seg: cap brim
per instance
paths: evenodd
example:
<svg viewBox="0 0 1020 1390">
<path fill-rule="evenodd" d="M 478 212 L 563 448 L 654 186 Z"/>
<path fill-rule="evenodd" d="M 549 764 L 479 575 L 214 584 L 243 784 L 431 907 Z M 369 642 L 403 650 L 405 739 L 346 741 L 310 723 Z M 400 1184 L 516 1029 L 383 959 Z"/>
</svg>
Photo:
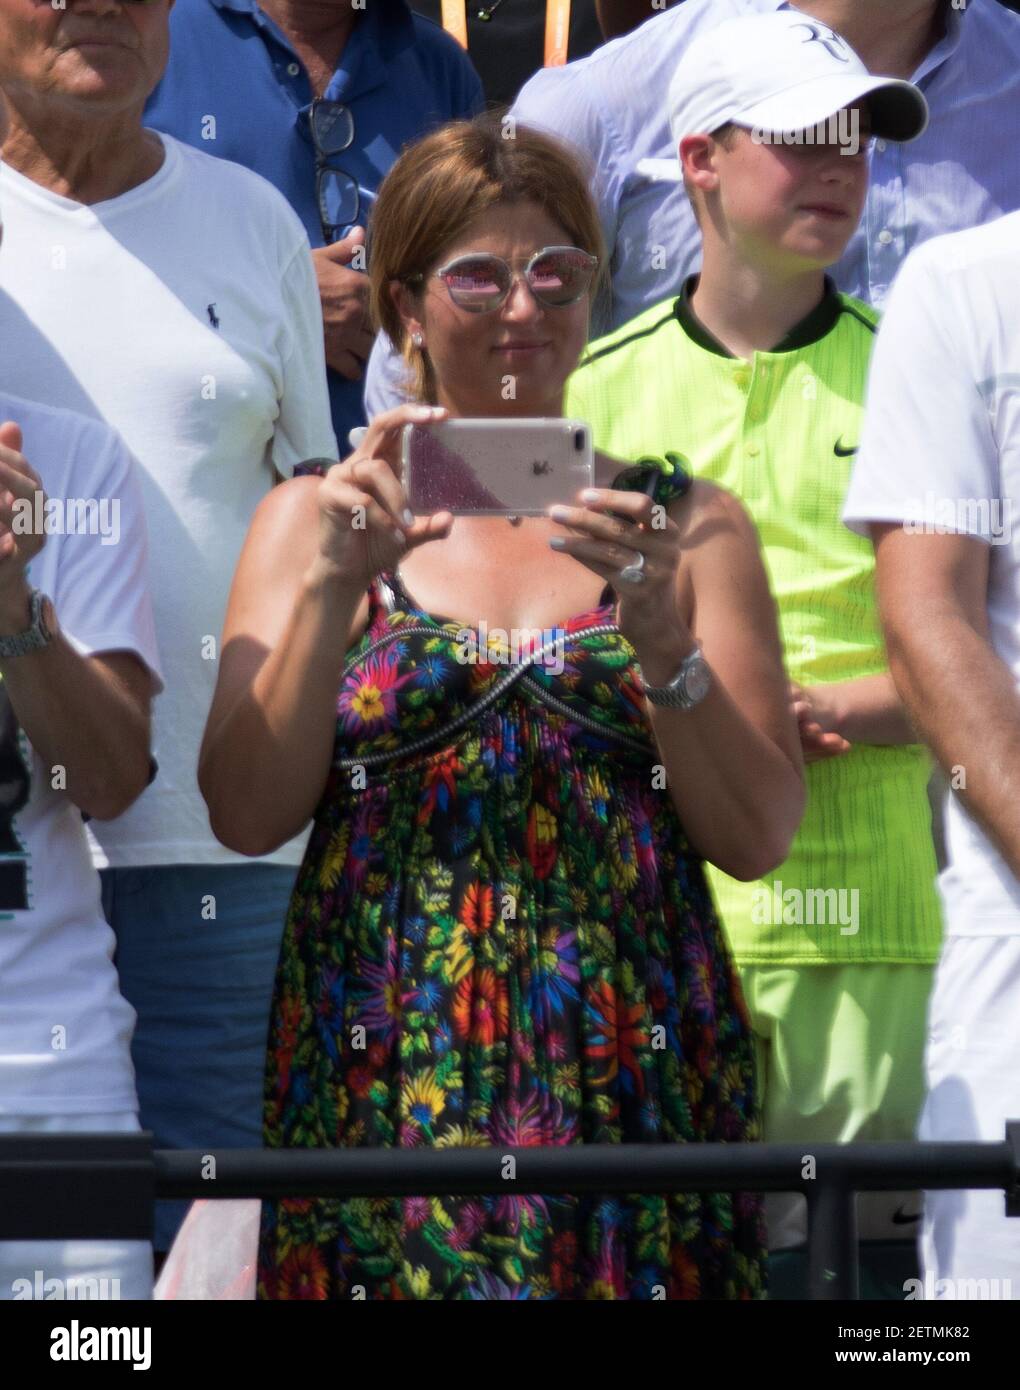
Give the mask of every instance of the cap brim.
<svg viewBox="0 0 1020 1390">
<path fill-rule="evenodd" d="M 730 118 L 739 125 L 771 132 L 794 132 L 816 127 L 844 108 L 866 98 L 871 116 L 871 135 L 900 142 L 913 140 L 923 132 L 928 122 L 928 104 L 918 88 L 907 81 L 846 74 L 811 79 L 774 97 L 748 107 Z"/>
</svg>

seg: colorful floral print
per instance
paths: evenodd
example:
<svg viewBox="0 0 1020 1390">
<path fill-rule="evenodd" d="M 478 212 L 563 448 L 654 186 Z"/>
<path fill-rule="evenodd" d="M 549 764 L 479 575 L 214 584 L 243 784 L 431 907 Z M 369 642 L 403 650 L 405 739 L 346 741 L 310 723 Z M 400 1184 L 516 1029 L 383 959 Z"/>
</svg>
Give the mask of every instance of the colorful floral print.
<svg viewBox="0 0 1020 1390">
<path fill-rule="evenodd" d="M 267 1146 L 510 1146 L 753 1140 L 758 1137 L 750 1027 L 702 873 L 667 793 L 653 785 L 657 754 L 647 725 L 633 650 L 613 624 L 613 599 L 565 624 L 566 660 L 559 675 L 537 665 L 500 693 L 507 667 L 456 660 L 457 624 L 416 609 L 393 574 L 372 586 L 369 628 L 349 659 L 338 696 L 335 758 L 292 898 L 277 975 L 267 1064 L 265 1134 Z M 261 1298 L 485 1299 L 753 1298 L 763 1291 L 761 1201 L 750 1194 L 541 1196 L 513 1191 L 501 1196 L 274 1200 L 263 1204 L 258 1291 Z M 665 504 L 690 482 L 675 464 L 659 481 L 656 498 Z M 447 737 L 444 728 L 494 691 L 498 696 Z"/>
</svg>

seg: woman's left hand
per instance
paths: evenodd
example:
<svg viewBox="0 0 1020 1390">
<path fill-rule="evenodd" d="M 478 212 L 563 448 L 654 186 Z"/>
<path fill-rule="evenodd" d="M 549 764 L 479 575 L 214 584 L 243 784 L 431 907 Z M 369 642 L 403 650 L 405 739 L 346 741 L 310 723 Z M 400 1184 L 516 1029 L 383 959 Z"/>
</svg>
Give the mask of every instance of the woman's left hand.
<svg viewBox="0 0 1020 1390">
<path fill-rule="evenodd" d="M 635 648 L 665 637 L 675 643 L 678 637 L 694 640 L 677 607 L 678 571 L 682 556 L 679 528 L 662 505 L 643 493 L 594 487 L 579 493 L 580 506 L 555 505 L 549 509 L 549 516 L 569 529 L 569 535 L 550 537 L 550 547 L 570 555 L 610 582 L 618 595 L 617 626 Z M 621 571 L 638 564 L 642 578 L 636 583 L 621 576 Z"/>
</svg>

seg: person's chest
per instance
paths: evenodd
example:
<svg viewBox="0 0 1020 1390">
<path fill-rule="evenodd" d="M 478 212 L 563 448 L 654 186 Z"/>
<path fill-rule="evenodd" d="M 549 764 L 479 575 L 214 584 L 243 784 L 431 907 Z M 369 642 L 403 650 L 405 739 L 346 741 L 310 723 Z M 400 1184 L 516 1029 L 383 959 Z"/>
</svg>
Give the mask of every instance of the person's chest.
<svg viewBox="0 0 1020 1390">
<path fill-rule="evenodd" d="M 548 537 L 567 534 L 564 528 L 544 518 L 524 518 L 516 528 L 504 518 L 457 518 L 448 537 L 413 550 L 399 565 L 399 578 L 413 602 L 430 615 L 458 622 L 462 627 L 477 628 L 483 621 L 489 629 L 500 628 L 508 632 L 553 628 L 601 606 L 606 581 L 580 561 L 549 549 Z"/>
<path fill-rule="evenodd" d="M 82 212 L 67 217 L 6 197 L 4 253 L 0 260 L 0 326 L 6 345 L 5 386 L 28 399 L 43 393 L 48 403 L 107 419 L 167 494 L 209 493 L 215 475 L 217 489 L 231 487 L 228 478 L 257 470 L 277 416 L 289 335 L 276 272 L 257 266 L 238 240 L 215 234 L 215 216 L 196 207 L 192 218 L 170 215 L 169 205 L 140 211 L 135 219 L 104 224 Z"/>
<path fill-rule="evenodd" d="M 593 0 L 572 0 L 571 4 L 548 5 L 545 0 L 503 0 L 498 7 L 469 3 L 464 8 L 469 56 L 482 81 L 489 104 L 502 105 L 511 103 L 530 76 L 541 68 L 546 60 L 547 13 L 552 8 L 554 19 L 569 18 L 567 60 L 572 62 L 592 52 L 603 42 Z M 443 23 L 443 6 L 440 0 L 412 0 L 412 9 L 439 24 Z M 491 11 L 491 17 L 486 20 L 480 16 Z"/>
</svg>

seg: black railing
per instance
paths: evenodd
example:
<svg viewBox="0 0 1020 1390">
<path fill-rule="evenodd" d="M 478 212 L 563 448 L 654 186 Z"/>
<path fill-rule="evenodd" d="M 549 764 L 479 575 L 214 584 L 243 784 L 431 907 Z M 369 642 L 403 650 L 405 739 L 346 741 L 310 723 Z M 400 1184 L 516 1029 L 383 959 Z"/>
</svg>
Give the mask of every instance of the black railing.
<svg viewBox="0 0 1020 1390">
<path fill-rule="evenodd" d="M 809 1296 L 820 1301 L 858 1297 L 855 1195 L 865 1191 L 999 1189 L 1005 1193 L 1005 1214 L 1020 1218 L 1020 1121 L 1009 1121 L 1002 1143 L 733 1144 L 573 1145 L 558 1147 L 414 1149 L 381 1148 L 193 1151 L 153 1150 L 151 1134 L 0 1135 L 0 1240 L 71 1238 L 151 1239 L 155 1198 L 228 1198 L 502 1194 L 552 1194 L 592 1192 L 797 1191 L 808 1199 Z"/>
</svg>

